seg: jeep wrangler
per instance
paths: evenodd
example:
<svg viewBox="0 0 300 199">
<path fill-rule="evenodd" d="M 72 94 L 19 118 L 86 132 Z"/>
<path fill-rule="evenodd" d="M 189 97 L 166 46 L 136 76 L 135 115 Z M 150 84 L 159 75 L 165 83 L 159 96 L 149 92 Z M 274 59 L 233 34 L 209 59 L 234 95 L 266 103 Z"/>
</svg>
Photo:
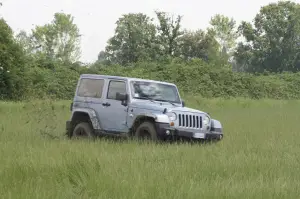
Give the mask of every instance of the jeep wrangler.
<svg viewBox="0 0 300 199">
<path fill-rule="evenodd" d="M 77 137 L 81 136 L 88 137 L 92 137 L 104 135 L 123 135 L 127 137 L 146 138 L 153 140 L 164 140 L 169 138 L 180 137 L 194 139 L 210 139 L 221 140 L 223 137 L 222 126 L 219 121 L 211 118 L 209 114 L 201 111 L 185 107 L 185 103 L 181 99 L 176 85 L 171 83 L 151 80 L 114 76 L 90 74 L 82 74 L 79 79 L 76 89 L 74 98 L 71 104 L 70 109 L 72 113 L 70 118 L 66 123 L 66 129 L 68 137 Z"/>
</svg>

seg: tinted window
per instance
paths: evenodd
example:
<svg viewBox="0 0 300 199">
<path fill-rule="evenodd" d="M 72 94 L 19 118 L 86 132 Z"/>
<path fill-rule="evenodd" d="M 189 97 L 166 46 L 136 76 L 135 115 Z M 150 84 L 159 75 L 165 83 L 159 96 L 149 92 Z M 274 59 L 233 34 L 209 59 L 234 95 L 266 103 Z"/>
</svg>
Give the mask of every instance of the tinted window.
<svg viewBox="0 0 300 199">
<path fill-rule="evenodd" d="M 124 81 L 110 81 L 108 91 L 107 98 L 110 99 L 116 99 L 116 94 L 117 92 L 122 93 L 126 93 L 126 85 Z"/>
<path fill-rule="evenodd" d="M 102 79 L 89 79 L 83 78 L 85 79 L 81 79 L 80 84 L 78 90 L 78 96 L 82 97 L 86 97 L 101 98 L 104 84 L 104 80 Z"/>
</svg>

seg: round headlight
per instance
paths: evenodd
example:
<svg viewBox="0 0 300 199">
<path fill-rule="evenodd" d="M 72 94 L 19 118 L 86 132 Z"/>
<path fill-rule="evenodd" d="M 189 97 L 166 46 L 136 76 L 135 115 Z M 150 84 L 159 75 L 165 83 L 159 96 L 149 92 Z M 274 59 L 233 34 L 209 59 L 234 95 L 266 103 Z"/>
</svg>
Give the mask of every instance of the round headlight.
<svg viewBox="0 0 300 199">
<path fill-rule="evenodd" d="M 176 115 L 176 114 L 172 112 L 169 112 L 165 114 L 169 117 L 169 118 L 171 121 L 175 121 L 177 116 Z"/>
<path fill-rule="evenodd" d="M 210 120 L 208 116 L 205 116 L 203 120 L 203 123 L 205 126 L 209 124 L 209 120 Z"/>
</svg>

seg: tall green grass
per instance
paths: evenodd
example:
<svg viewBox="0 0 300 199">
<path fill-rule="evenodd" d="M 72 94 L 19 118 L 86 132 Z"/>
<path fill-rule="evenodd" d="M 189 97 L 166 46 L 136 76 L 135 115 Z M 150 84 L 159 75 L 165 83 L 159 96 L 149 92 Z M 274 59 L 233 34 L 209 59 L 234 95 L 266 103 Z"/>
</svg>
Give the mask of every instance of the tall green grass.
<svg viewBox="0 0 300 199">
<path fill-rule="evenodd" d="M 212 100 L 203 99 L 198 97 L 184 96 L 188 106 L 209 112 L 215 118 L 221 121 L 224 127 L 225 137 L 223 141 L 207 145 L 185 143 L 169 144 L 138 143 L 131 141 L 124 141 L 98 140 L 94 142 L 79 140 L 73 141 L 68 139 L 64 136 L 65 122 L 69 117 L 69 101 L 52 102 L 48 101 L 40 101 L 16 103 L 0 101 L 0 198 L 26 198 L 30 199 L 37 198 L 114 198 L 118 199 L 125 198 L 135 199 L 149 198 L 198 198 L 261 198 L 265 199 L 284 198 L 299 198 L 300 192 L 299 142 L 300 124 L 300 101 L 285 101 L 263 100 L 257 101 L 241 99 L 229 100 L 216 99 Z"/>
</svg>

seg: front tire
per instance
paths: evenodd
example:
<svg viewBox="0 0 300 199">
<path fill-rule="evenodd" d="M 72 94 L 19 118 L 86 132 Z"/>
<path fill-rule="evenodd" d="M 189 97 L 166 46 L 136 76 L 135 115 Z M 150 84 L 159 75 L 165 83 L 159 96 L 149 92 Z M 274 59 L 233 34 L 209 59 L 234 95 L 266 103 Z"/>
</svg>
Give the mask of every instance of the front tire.
<svg viewBox="0 0 300 199">
<path fill-rule="evenodd" d="M 153 123 L 149 121 L 146 121 L 139 125 L 135 132 L 135 136 L 137 139 L 148 140 L 156 141 L 158 139 L 157 136 L 157 132 Z"/>
<path fill-rule="evenodd" d="M 87 122 L 80 122 L 82 123 L 78 123 L 75 127 L 73 131 L 72 137 L 75 138 L 90 138 L 90 139 L 95 137 L 93 129 L 91 125 Z"/>
</svg>

